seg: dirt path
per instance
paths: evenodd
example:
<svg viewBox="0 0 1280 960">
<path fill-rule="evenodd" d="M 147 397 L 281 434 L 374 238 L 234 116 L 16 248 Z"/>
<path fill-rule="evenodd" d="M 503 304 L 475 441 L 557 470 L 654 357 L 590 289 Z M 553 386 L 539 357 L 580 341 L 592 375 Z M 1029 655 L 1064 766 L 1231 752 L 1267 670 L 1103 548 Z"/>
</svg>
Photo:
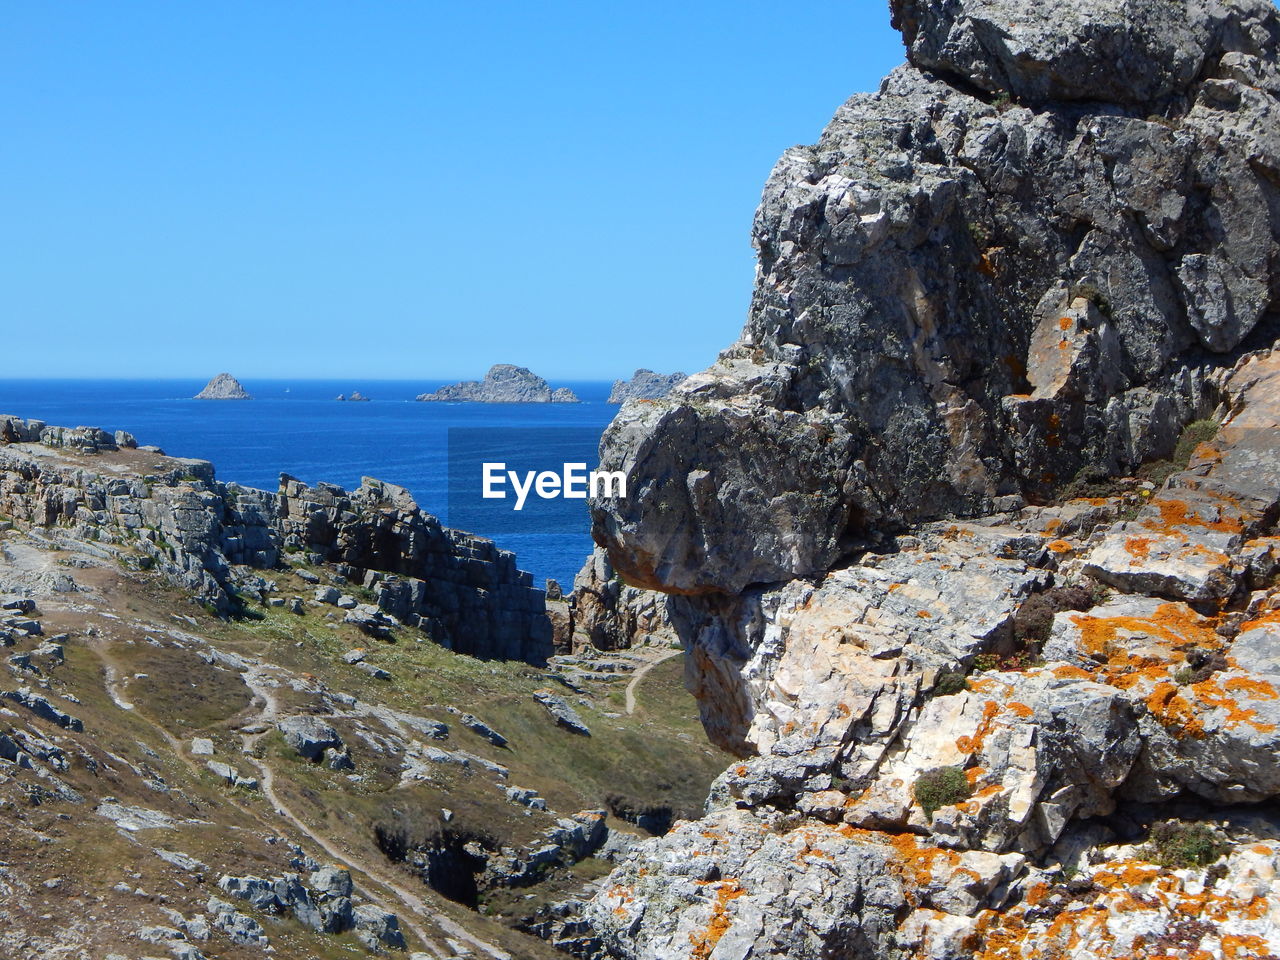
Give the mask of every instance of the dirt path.
<svg viewBox="0 0 1280 960">
<path fill-rule="evenodd" d="M 432 909 L 427 902 L 402 885 L 381 867 L 343 851 L 313 829 L 286 804 L 275 790 L 274 773 L 269 764 L 251 754 L 257 743 L 274 726 L 279 714 L 279 702 L 268 678 L 279 671 L 264 669 L 261 664 L 249 663 L 240 675 L 262 708 L 255 710 L 252 706 L 242 714 L 240 726 L 251 728 L 254 732 L 241 734 L 244 758 L 258 773 L 260 791 L 275 812 L 316 845 L 334 862 L 347 868 L 353 875 L 366 877 L 369 883 L 356 885 L 363 895 L 372 902 L 381 899 L 371 887 L 379 887 L 393 894 L 414 914 L 425 919 L 442 933 L 497 960 L 512 960 L 511 955 L 479 938 L 451 918 Z M 121 709 L 133 711 L 136 706 L 124 696 L 122 672 L 110 653 L 108 638 L 99 637 L 89 645 L 102 664 L 105 688 L 112 701 Z M 443 959 L 457 955 L 411 917 L 400 914 L 400 921 L 433 955 Z M 139 713 L 163 738 L 177 757 L 198 777 L 202 769 L 186 754 L 185 743 L 151 718 Z M 261 813 L 229 796 L 227 800 L 255 820 L 262 822 Z M 279 829 L 265 823 L 267 829 Z"/>
<path fill-rule="evenodd" d="M 511 956 L 499 948 L 480 939 L 449 917 L 431 909 L 425 901 L 400 884 L 378 866 L 340 850 L 315 831 L 290 809 L 274 790 L 274 773 L 266 762 L 254 756 L 252 752 L 257 743 L 275 723 L 279 716 L 279 704 L 272 685 L 264 681 L 269 673 L 256 664 L 240 674 L 246 685 L 263 704 L 262 709 L 246 725 L 255 728 L 257 732 L 242 734 L 243 751 L 247 761 L 258 771 L 261 791 L 277 812 L 322 849 L 333 860 L 347 867 L 351 872 L 362 874 L 378 885 L 390 891 L 415 914 L 426 918 L 447 935 L 464 942 L 498 960 L 512 960 Z M 402 918 L 404 923 L 433 953 L 442 958 L 455 955 L 429 936 L 418 924 L 407 918 Z"/>
<path fill-rule="evenodd" d="M 637 670 L 628 684 L 625 691 L 625 706 L 627 714 L 633 714 L 636 706 L 635 692 L 638 685 L 647 673 L 652 670 L 655 666 L 683 653 L 683 650 L 672 650 L 646 664 Z"/>
</svg>

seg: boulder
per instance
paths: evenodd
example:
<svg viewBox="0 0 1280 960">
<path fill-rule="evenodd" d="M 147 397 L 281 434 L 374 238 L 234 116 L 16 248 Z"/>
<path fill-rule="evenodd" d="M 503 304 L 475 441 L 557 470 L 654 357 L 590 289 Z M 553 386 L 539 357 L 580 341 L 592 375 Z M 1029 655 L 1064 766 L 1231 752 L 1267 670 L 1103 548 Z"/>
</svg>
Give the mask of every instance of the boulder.
<svg viewBox="0 0 1280 960">
<path fill-rule="evenodd" d="M 332 748 L 338 750 L 344 749 L 345 745 L 335 729 L 319 717 L 306 715 L 284 717 L 276 723 L 285 740 L 286 744 L 306 760 L 317 761 L 323 757 L 325 750 Z"/>
</svg>

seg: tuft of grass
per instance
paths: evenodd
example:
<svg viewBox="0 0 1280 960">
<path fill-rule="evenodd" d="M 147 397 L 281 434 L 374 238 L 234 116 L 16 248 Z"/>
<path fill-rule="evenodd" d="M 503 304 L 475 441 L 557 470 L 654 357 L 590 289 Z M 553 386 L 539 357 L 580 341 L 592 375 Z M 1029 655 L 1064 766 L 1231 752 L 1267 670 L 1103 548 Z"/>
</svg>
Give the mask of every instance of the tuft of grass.
<svg viewBox="0 0 1280 960">
<path fill-rule="evenodd" d="M 935 812 L 942 807 L 954 804 L 967 799 L 972 795 L 972 788 L 964 772 L 958 766 L 936 768 L 922 773 L 913 786 L 913 796 L 924 812 L 927 818 L 931 821 Z"/>
<path fill-rule="evenodd" d="M 1228 852 L 1230 846 L 1210 827 L 1201 823 L 1186 823 L 1171 821 L 1155 825 L 1151 831 L 1146 852 L 1151 861 L 1166 868 L 1206 867 L 1215 862 Z"/>
</svg>

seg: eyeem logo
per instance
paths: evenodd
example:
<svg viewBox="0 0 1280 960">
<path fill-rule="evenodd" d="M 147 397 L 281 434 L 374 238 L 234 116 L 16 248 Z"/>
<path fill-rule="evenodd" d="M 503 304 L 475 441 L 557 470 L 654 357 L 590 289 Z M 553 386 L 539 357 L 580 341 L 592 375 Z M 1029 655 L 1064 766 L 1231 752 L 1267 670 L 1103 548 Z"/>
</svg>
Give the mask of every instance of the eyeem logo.
<svg viewBox="0 0 1280 960">
<path fill-rule="evenodd" d="M 507 469 L 506 462 L 485 462 L 482 466 L 482 498 L 487 499 L 508 499 L 508 482 L 514 495 L 513 511 L 522 511 L 531 491 L 543 500 L 564 499 L 586 499 L 588 494 L 593 498 L 621 498 L 626 496 L 626 477 L 623 471 L 588 471 L 586 462 L 564 463 L 560 474 L 550 470 L 519 472 Z"/>
</svg>

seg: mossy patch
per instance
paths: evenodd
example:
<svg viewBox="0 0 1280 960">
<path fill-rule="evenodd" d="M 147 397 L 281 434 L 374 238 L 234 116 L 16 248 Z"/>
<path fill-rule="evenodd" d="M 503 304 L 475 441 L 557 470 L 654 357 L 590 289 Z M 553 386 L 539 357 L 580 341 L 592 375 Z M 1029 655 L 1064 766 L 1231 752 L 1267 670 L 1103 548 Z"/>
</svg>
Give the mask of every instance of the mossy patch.
<svg viewBox="0 0 1280 960">
<path fill-rule="evenodd" d="M 924 812 L 927 818 L 931 820 L 935 812 L 940 808 L 967 800 L 972 794 L 972 787 L 962 769 L 952 766 L 936 768 L 922 773 L 913 786 L 913 795 L 916 802 Z"/>
</svg>

